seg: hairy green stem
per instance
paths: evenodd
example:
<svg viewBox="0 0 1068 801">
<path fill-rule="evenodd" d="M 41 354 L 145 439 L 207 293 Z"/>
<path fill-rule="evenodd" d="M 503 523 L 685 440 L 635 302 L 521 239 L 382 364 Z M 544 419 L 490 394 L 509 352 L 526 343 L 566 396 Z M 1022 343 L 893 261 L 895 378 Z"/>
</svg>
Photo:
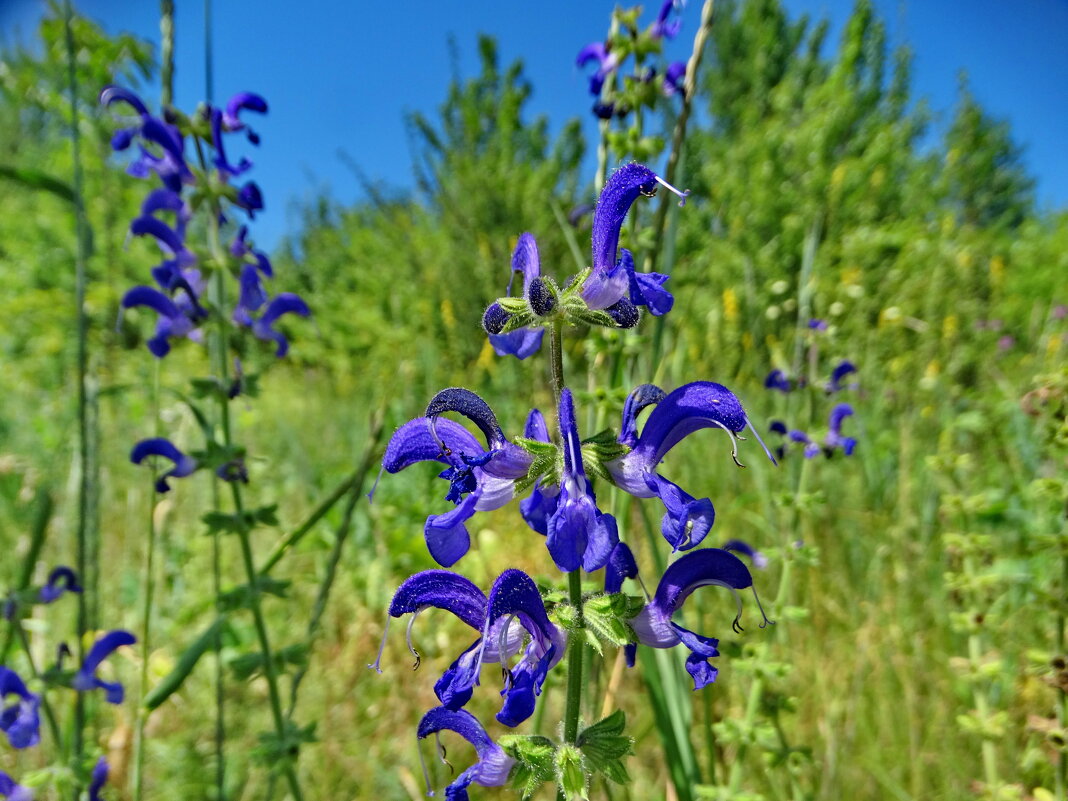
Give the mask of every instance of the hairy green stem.
<svg viewBox="0 0 1068 801">
<path fill-rule="evenodd" d="M 174 0 L 161 0 L 160 6 L 161 10 L 160 26 L 161 36 L 161 50 L 160 54 L 161 66 L 161 106 L 164 110 L 173 105 L 174 63 L 174 42 L 175 26 L 174 15 L 175 7 Z"/>
<path fill-rule="evenodd" d="M 550 326 L 549 332 L 550 336 L 550 377 L 556 405 L 559 409 L 561 394 L 564 387 L 562 347 L 562 322 L 554 321 Z"/>
<path fill-rule="evenodd" d="M 73 180 L 76 233 L 75 297 L 77 353 L 78 469 L 79 478 L 76 529 L 76 562 L 78 575 L 87 582 L 88 576 L 90 486 L 89 481 L 89 436 L 87 384 L 88 378 L 88 321 L 85 303 L 87 280 L 88 233 L 83 196 L 83 179 L 80 149 L 78 86 L 76 70 L 76 55 L 73 28 L 73 12 L 71 0 L 64 0 L 64 19 L 73 171 Z M 75 760 L 79 762 L 84 747 L 85 695 L 77 692 L 75 696 L 72 747 Z M 77 637 L 79 662 L 85 659 L 85 634 L 90 627 L 86 593 L 78 593 Z M 77 782 L 74 788 L 75 799 L 80 792 Z"/>
</svg>

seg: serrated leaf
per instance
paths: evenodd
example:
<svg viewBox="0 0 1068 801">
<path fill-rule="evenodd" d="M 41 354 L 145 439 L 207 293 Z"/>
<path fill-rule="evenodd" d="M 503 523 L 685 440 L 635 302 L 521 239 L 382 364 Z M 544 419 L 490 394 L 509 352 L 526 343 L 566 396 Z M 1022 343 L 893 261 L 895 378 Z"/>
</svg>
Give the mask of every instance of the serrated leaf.
<svg viewBox="0 0 1068 801">
<path fill-rule="evenodd" d="M 583 730 L 577 738 L 577 744 L 586 759 L 586 764 L 593 772 L 600 773 L 616 783 L 623 784 L 629 782 L 629 776 L 621 759 L 633 753 L 633 739 L 621 733 L 625 727 L 625 716 L 622 710 L 618 710 L 606 718 Z"/>
<path fill-rule="evenodd" d="M 596 634 L 599 639 L 621 646 L 637 641 L 636 636 L 628 621 L 641 610 L 641 605 L 635 610 L 628 596 L 620 593 L 609 595 L 597 595 L 587 599 L 584 604 L 584 617 L 588 628 Z"/>
<path fill-rule="evenodd" d="M 271 505 L 248 510 L 240 514 L 236 513 L 226 513 L 215 511 L 209 512 L 202 516 L 202 520 L 208 528 L 208 534 L 216 533 L 230 534 L 247 532 L 260 525 L 273 526 L 278 525 L 277 512 L 277 504 Z"/>
</svg>

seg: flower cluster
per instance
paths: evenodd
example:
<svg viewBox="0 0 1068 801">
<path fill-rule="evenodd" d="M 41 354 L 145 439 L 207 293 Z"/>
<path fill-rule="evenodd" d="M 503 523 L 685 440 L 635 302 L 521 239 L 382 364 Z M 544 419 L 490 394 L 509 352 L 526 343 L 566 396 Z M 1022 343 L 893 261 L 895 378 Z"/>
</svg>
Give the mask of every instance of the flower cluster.
<svg viewBox="0 0 1068 801">
<path fill-rule="evenodd" d="M 627 395 L 616 432 L 581 438 L 574 392 L 558 382 L 555 432 L 539 408 L 530 409 L 521 436 L 509 436 L 488 402 L 467 388 L 455 387 L 438 391 L 422 413 L 396 430 L 383 453 L 383 471 L 394 474 L 421 462 L 436 462 L 443 485 L 442 512 L 427 516 L 423 532 L 429 553 L 441 567 L 411 575 L 395 592 L 374 669 L 380 671 L 391 618 L 409 617 L 406 640 L 417 669 L 422 661 L 412 633 L 416 617 L 427 607 L 447 611 L 472 629 L 476 638 L 462 649 L 433 686 L 440 705 L 426 714 L 418 726 L 419 739 L 449 729 L 474 744 L 479 759 L 445 790 L 448 799 L 466 799 L 469 784 L 503 784 L 515 762 L 524 758 L 511 739 L 494 743 L 478 721 L 465 710 L 480 683 L 483 664 L 500 664 L 503 684 L 497 722 L 514 728 L 532 716 L 546 679 L 569 649 L 582 646 L 568 635 L 584 620 L 599 621 L 598 635 L 623 649 L 632 666 L 638 646 L 687 649 L 686 667 L 696 691 L 715 681 L 718 639 L 680 626 L 673 618 L 694 591 L 703 586 L 724 586 L 739 600 L 732 628 L 740 631 L 741 591 L 753 587 L 752 574 L 737 552 L 761 566 L 763 557 L 743 542 L 731 539 L 721 548 L 697 548 L 707 539 L 716 518 L 712 499 L 693 495 L 663 474 L 662 463 L 678 443 L 703 428 L 721 429 L 730 440 L 730 457 L 738 465 L 738 440 L 750 430 L 773 462 L 738 398 L 726 386 L 697 380 L 668 392 L 650 383 L 637 386 Z M 631 253 L 618 247 L 621 224 L 638 196 L 652 194 L 662 181 L 644 165 L 628 164 L 615 172 L 603 190 L 593 218 L 591 267 L 561 286 L 541 272 L 537 243 L 529 232 L 518 237 L 507 296 L 488 306 L 482 321 L 498 354 L 527 358 L 538 351 L 547 331 L 557 344 L 564 325 L 595 324 L 629 327 L 639 322 L 641 306 L 658 315 L 670 310 L 674 300 L 664 287 L 666 275 L 636 273 Z M 519 511 L 529 528 L 544 539 L 549 558 L 569 579 L 571 592 L 567 602 L 515 567 L 503 571 L 486 592 L 453 568 L 473 547 L 469 521 L 479 512 L 499 509 L 519 498 Z M 663 574 L 651 598 L 622 594 L 626 579 L 640 580 L 637 561 L 621 537 L 616 519 L 599 505 L 595 482 L 642 499 L 656 498 L 663 510 L 659 530 L 676 558 Z M 581 595 L 580 577 L 604 569 L 604 593 Z M 522 298 L 510 295 L 516 272 L 522 277 Z"/>
<path fill-rule="evenodd" d="M 630 329 L 639 323 L 643 307 L 656 317 L 671 311 L 675 299 L 664 286 L 669 277 L 661 273 L 637 271 L 631 251 L 618 246 L 622 225 L 637 197 L 653 197 L 661 185 L 685 200 L 689 192 L 677 190 L 644 165 L 632 163 L 620 168 L 609 178 L 594 210 L 591 266 L 561 287 L 552 277 L 542 275 L 537 244 L 533 234 L 525 233 L 519 237 L 513 256 L 507 296 L 492 303 L 483 314 L 483 325 L 498 356 L 511 355 L 524 359 L 537 352 L 541 345 L 545 327 L 557 321 L 573 325 L 587 324 Z M 523 297 L 512 297 L 511 292 L 516 272 L 523 277 Z"/>
<path fill-rule="evenodd" d="M 686 62 L 678 61 L 668 64 L 661 77 L 655 67 L 644 65 L 644 56 L 661 52 L 662 41 L 673 39 L 681 29 L 681 19 L 677 18 L 682 5 L 681 0 L 663 0 L 656 19 L 645 31 L 639 29 L 637 23 L 640 8 L 616 12 L 619 31 L 604 42 L 596 41 L 588 44 L 581 49 L 576 58 L 576 65 L 583 69 L 594 68 L 589 78 L 589 92 L 595 99 L 592 111 L 600 119 L 626 118 L 632 110 L 655 105 L 657 91 L 668 97 L 681 93 L 684 88 Z M 636 62 L 630 74 L 623 76 L 622 69 L 632 53 Z"/>
<path fill-rule="evenodd" d="M 800 447 L 806 460 L 823 453 L 829 459 L 838 451 L 847 456 L 852 455 L 857 445 L 857 438 L 842 434 L 843 421 L 854 414 L 854 409 L 849 403 L 839 402 L 829 412 L 826 434 L 821 438 L 815 438 L 802 429 L 790 427 L 782 420 L 771 420 L 768 431 L 779 436 L 780 441 L 774 449 L 779 459 L 785 456 L 788 446 L 795 445 Z M 857 374 L 857 369 L 852 361 L 842 360 L 836 363 L 823 387 L 824 394 L 831 395 L 858 388 L 856 383 L 846 383 L 847 377 Z M 769 372 L 764 383 L 765 388 L 787 394 L 810 386 L 804 375 L 792 380 L 784 370 L 776 368 Z M 826 322 L 819 319 L 811 319 L 807 328 L 816 336 L 828 330 Z M 810 364 L 818 361 L 818 350 L 814 342 L 810 354 Z"/>
<path fill-rule="evenodd" d="M 255 182 L 244 177 L 253 165 L 246 157 L 234 161 L 227 153 L 227 136 L 240 133 L 254 146 L 261 140 L 244 118 L 249 113 L 267 113 L 267 103 L 260 95 L 244 92 L 233 96 L 222 109 L 204 104 L 191 119 L 171 110 L 162 118 L 152 115 L 137 94 L 117 86 L 107 86 L 99 95 L 103 105 L 124 107 L 131 115 L 112 138 L 113 150 L 133 153 L 126 172 L 142 179 L 158 178 L 160 185 L 150 190 L 129 229 L 132 236 L 153 238 L 160 250 L 162 260 L 150 270 L 154 285 L 137 285 L 124 294 L 121 305 L 125 309 L 143 307 L 157 313 L 155 333 L 145 344 L 156 358 L 164 358 L 179 339 L 203 342 L 206 326 L 212 321 L 272 344 L 275 357 L 285 357 L 290 344 L 277 324 L 284 315 L 310 316 L 306 301 L 291 292 L 268 293 L 274 272 L 270 259 L 249 240 L 248 226 L 231 219 L 229 208 L 252 219 L 264 208 L 262 191 Z M 198 460 L 182 453 L 167 439 L 157 438 L 139 442 L 131 451 L 131 462 L 140 463 L 150 456 L 172 461 L 175 466 L 158 479 L 156 489 L 161 493 L 169 490 L 168 479 L 188 476 L 198 468 Z M 201 212 L 213 232 L 230 237 L 228 247 L 197 248 L 186 239 L 192 221 Z M 208 280 L 219 273 L 236 281 L 236 300 L 227 306 L 226 281 L 218 281 L 216 294 L 209 300 Z M 242 463 L 231 459 L 218 466 L 217 475 L 227 480 L 244 480 L 245 472 Z M 186 138 L 191 138 L 200 163 L 190 164 L 186 157 Z M 243 392 L 238 362 L 238 379 L 226 389 L 229 399 Z M 239 349 L 246 350 L 245 336 L 239 336 Z"/>
<path fill-rule="evenodd" d="M 64 686 L 79 692 L 90 692 L 97 689 L 103 690 L 105 700 L 113 705 L 122 703 L 124 696 L 123 684 L 99 678 L 98 672 L 104 660 L 120 647 L 135 644 L 136 638 L 129 631 L 115 630 L 100 634 L 75 671 L 64 670 L 63 661 L 69 650 L 64 643 L 58 648 L 56 666 L 43 676 L 36 675 L 30 684 L 17 672 L 8 666 L 0 665 L 0 728 L 11 747 L 20 750 L 37 746 L 41 739 L 41 713 L 44 702 L 43 693 L 51 686 Z M 13 625 L 21 626 L 21 617 L 35 604 L 52 604 L 66 594 L 83 592 L 76 574 L 70 567 L 60 566 L 51 571 L 44 585 L 8 595 L 4 605 L 4 616 Z M 13 801 L 30 801 L 34 796 L 29 789 L 17 783 L 7 774 L 0 770 L 0 796 Z M 90 801 L 99 801 L 101 790 L 107 779 L 108 764 L 101 756 L 91 772 L 88 792 Z M 29 689 L 32 683 L 45 685 L 39 693 Z"/>
</svg>

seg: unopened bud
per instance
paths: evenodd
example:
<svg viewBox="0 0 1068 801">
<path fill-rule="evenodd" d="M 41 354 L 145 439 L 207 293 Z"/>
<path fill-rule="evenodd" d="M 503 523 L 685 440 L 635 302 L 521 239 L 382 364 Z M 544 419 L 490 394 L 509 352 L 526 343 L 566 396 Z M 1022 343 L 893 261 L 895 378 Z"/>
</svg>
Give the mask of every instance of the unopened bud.
<svg viewBox="0 0 1068 801">
<path fill-rule="evenodd" d="M 500 334 L 510 319 L 511 315 L 501 307 L 499 303 L 493 302 L 486 310 L 483 316 L 482 324 L 487 333 L 493 335 Z"/>
<path fill-rule="evenodd" d="M 548 284 L 541 277 L 535 277 L 531 281 L 527 290 L 527 298 L 531 308 L 534 313 L 539 316 L 546 316 L 552 312 L 556 305 L 556 298 Z"/>
<path fill-rule="evenodd" d="M 640 310 L 628 299 L 624 297 L 605 310 L 617 324 L 621 328 L 631 328 L 638 324 L 640 317 Z"/>
</svg>

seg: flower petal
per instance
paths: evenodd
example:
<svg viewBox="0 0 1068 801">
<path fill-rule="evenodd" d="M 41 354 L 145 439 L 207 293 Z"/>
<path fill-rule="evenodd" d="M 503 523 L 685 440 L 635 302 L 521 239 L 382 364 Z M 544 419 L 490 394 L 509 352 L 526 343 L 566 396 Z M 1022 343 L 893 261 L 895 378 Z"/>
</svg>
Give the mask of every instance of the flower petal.
<svg viewBox="0 0 1068 801">
<path fill-rule="evenodd" d="M 452 571 L 433 569 L 417 573 L 406 580 L 396 590 L 389 608 L 389 616 L 396 617 L 415 612 L 429 605 L 450 612 L 480 633 L 485 623 L 488 602 L 485 594 L 468 579 Z"/>
</svg>

